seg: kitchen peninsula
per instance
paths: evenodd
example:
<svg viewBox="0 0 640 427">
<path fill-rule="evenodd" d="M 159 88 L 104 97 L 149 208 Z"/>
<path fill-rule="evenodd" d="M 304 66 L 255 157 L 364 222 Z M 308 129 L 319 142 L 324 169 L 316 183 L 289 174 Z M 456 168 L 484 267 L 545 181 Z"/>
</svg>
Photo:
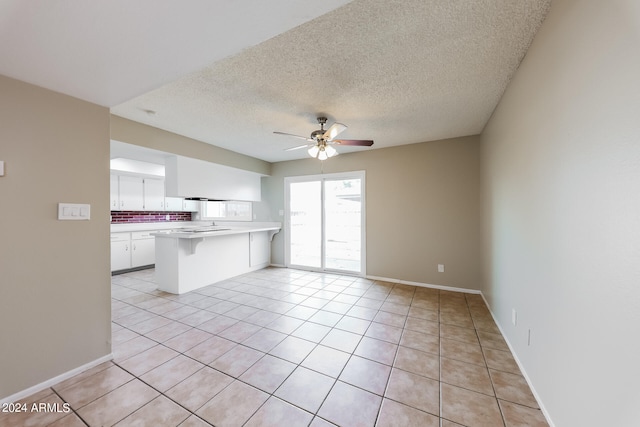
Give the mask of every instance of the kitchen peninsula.
<svg viewBox="0 0 640 427">
<path fill-rule="evenodd" d="M 217 225 L 152 233 L 155 238 L 155 248 L 156 256 L 155 265 L 156 281 L 160 290 L 176 294 L 181 294 L 239 275 L 266 267 L 270 264 L 270 244 L 274 235 L 280 231 L 281 223 L 251 223 L 251 225 Z"/>
</svg>

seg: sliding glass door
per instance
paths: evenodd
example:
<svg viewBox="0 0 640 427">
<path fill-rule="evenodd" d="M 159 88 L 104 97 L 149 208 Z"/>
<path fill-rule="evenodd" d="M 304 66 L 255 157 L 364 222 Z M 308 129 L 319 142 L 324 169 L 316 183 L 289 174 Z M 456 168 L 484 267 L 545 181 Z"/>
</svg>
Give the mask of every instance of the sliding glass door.
<svg viewBox="0 0 640 427">
<path fill-rule="evenodd" d="M 365 274 L 364 259 L 364 171 L 351 173 L 285 178 L 285 182 L 287 266 L 322 271 L 334 271 L 361 274 Z"/>
</svg>

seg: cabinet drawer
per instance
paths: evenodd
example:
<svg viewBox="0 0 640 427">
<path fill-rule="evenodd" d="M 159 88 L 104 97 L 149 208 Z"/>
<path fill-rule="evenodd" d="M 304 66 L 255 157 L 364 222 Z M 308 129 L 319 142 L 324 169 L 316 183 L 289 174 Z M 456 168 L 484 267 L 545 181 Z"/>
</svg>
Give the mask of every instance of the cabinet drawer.
<svg viewBox="0 0 640 427">
<path fill-rule="evenodd" d="M 150 231 L 132 232 L 131 235 L 131 239 L 133 240 L 148 239 L 153 239 L 156 238 L 150 234 L 155 232 L 156 234 L 157 230 L 152 230 Z"/>
<path fill-rule="evenodd" d="M 111 242 L 116 242 L 129 241 L 130 239 L 130 233 L 112 233 L 110 238 Z"/>
</svg>

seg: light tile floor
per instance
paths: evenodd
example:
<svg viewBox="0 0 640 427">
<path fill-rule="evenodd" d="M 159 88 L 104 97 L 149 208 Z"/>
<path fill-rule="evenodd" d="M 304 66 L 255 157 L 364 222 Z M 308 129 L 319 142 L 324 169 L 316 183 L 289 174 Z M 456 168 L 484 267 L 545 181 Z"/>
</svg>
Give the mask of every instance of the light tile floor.
<svg viewBox="0 0 640 427">
<path fill-rule="evenodd" d="M 241 276 L 180 296 L 157 291 L 152 269 L 112 277 L 113 359 L 24 400 L 27 402 L 70 404 L 71 412 L 0 414 L 1 426 L 209 426 L 418 426 L 422 427 L 491 426 L 547 426 L 544 418 L 528 386 L 480 296 L 369 280 L 353 277 L 271 268 Z"/>
</svg>

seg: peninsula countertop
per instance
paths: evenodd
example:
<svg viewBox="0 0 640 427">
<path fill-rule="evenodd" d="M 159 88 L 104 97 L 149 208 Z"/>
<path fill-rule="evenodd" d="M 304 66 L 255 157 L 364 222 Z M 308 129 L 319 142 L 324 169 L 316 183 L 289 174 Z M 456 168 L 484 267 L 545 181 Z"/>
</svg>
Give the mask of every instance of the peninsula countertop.
<svg viewBox="0 0 640 427">
<path fill-rule="evenodd" d="M 281 223 L 277 222 L 257 222 L 255 223 L 245 223 L 241 225 L 237 224 L 200 225 L 195 227 L 185 227 L 159 231 L 151 234 L 156 237 L 163 238 L 186 239 L 192 239 L 236 234 L 269 231 L 275 234 L 281 229 Z"/>
</svg>

